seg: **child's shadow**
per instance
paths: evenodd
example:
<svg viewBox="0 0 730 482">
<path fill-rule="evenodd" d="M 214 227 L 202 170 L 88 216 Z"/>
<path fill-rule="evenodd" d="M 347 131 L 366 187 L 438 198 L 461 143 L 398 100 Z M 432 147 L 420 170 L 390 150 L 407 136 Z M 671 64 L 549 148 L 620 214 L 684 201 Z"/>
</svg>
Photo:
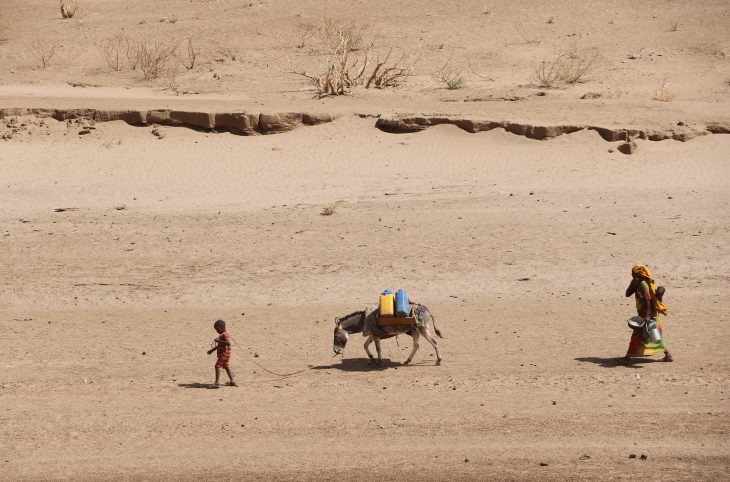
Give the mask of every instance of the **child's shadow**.
<svg viewBox="0 0 730 482">
<path fill-rule="evenodd" d="M 184 388 L 201 389 L 208 389 L 212 387 L 212 383 L 199 383 L 196 382 L 192 383 L 182 383 L 178 384 L 178 387 Z"/>
</svg>

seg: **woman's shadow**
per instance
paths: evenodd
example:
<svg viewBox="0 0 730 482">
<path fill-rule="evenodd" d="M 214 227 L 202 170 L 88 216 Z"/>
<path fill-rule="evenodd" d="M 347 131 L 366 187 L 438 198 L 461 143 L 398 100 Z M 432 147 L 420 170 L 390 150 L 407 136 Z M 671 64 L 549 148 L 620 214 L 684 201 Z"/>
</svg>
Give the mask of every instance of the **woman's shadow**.
<svg viewBox="0 0 730 482">
<path fill-rule="evenodd" d="M 657 362 L 656 360 L 648 358 L 632 358 L 629 362 L 625 362 L 616 357 L 607 358 L 595 357 L 579 357 L 574 359 L 579 362 L 587 362 L 596 364 L 604 368 L 614 368 L 618 367 L 633 368 L 642 368 L 644 364 Z"/>
</svg>

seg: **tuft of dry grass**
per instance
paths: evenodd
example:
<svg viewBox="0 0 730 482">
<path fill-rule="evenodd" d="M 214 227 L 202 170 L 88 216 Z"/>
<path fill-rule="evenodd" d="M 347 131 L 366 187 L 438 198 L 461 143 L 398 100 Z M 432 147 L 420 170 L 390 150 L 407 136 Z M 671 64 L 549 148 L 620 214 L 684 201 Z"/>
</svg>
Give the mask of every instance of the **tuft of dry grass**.
<svg viewBox="0 0 730 482">
<path fill-rule="evenodd" d="M 324 216 L 328 216 L 333 215 L 336 211 L 338 207 L 342 202 L 343 201 L 336 201 L 336 202 L 329 204 L 324 207 L 320 213 L 320 215 Z"/>
<path fill-rule="evenodd" d="M 548 18 L 547 23 L 550 24 L 554 24 L 556 20 L 556 14 L 555 16 L 554 14 L 549 17 Z"/>
<path fill-rule="evenodd" d="M 562 83 L 570 85 L 587 81 L 587 76 L 592 69 L 595 57 L 589 57 L 581 55 L 575 52 L 565 53 L 564 52 L 551 59 L 544 59 L 533 67 L 532 82 L 538 86 L 544 88 L 550 88 L 555 87 Z"/>
<path fill-rule="evenodd" d="M 78 2 L 74 1 L 60 0 L 60 11 L 63 19 L 70 19 L 75 17 L 78 12 L 79 7 Z"/>
<path fill-rule="evenodd" d="M 561 71 L 560 79 L 567 84 L 573 84 L 586 81 L 586 76 L 593 68 L 594 57 L 586 57 L 573 52 L 568 54 L 563 63 Z"/>
<path fill-rule="evenodd" d="M 676 32 L 679 30 L 680 24 L 680 20 L 678 19 L 674 19 L 670 22 L 670 26 L 669 31 L 672 32 Z"/>
<path fill-rule="evenodd" d="M 448 58 L 431 74 L 434 79 L 445 84 L 449 90 L 454 90 L 462 88 L 466 85 L 466 80 L 461 71 L 452 67 L 451 62 L 453 58 L 453 50 Z"/>
<path fill-rule="evenodd" d="M 652 99 L 663 102 L 671 102 L 674 98 L 674 94 L 669 90 L 670 84 L 665 78 L 659 88 L 658 86 L 653 95 Z"/>
</svg>

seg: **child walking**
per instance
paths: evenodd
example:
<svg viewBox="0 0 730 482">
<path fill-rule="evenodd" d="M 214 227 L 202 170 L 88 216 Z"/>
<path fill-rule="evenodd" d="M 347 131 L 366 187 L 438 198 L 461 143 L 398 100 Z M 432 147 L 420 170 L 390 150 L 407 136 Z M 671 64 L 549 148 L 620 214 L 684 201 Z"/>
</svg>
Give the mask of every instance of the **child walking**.
<svg viewBox="0 0 730 482">
<path fill-rule="evenodd" d="M 227 386 L 237 386 L 234 380 L 233 375 L 229 366 L 231 351 L 231 345 L 232 339 L 226 331 L 225 321 L 221 320 L 216 320 L 213 327 L 220 336 L 214 340 L 215 346 L 206 352 L 210 355 L 215 351 L 217 351 L 217 361 L 215 365 L 215 382 L 212 388 L 216 389 L 220 387 L 220 369 L 224 368 L 226 371 L 230 380 L 227 384 Z"/>
</svg>

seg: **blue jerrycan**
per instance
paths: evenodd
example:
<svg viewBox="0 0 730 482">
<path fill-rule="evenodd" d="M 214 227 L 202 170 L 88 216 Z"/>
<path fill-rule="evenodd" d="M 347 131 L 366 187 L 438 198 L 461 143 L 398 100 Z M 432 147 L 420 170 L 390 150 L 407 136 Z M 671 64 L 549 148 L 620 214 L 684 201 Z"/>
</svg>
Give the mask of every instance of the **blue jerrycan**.
<svg viewBox="0 0 730 482">
<path fill-rule="evenodd" d="M 405 291 L 399 289 L 395 294 L 395 311 L 396 317 L 408 317 L 409 313 L 409 308 L 408 297 Z"/>
</svg>

